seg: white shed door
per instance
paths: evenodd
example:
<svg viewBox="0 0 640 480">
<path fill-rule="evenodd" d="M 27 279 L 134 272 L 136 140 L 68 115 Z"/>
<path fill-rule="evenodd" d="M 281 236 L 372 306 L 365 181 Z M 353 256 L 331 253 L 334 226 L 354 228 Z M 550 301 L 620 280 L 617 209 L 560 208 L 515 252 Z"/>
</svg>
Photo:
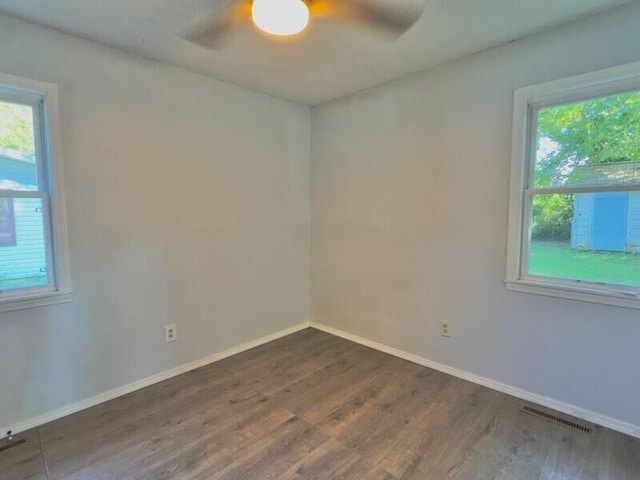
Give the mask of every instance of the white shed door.
<svg viewBox="0 0 640 480">
<path fill-rule="evenodd" d="M 574 214 L 572 228 L 572 248 L 591 248 L 591 244 L 593 209 L 593 194 L 576 194 L 574 197 Z"/>
</svg>

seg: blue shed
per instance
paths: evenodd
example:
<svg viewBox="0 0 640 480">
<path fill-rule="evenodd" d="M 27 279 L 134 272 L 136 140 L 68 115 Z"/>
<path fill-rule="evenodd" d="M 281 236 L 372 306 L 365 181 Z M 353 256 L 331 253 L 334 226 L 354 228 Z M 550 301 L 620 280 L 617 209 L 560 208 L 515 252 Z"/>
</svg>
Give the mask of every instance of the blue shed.
<svg viewBox="0 0 640 480">
<path fill-rule="evenodd" d="M 571 236 L 571 247 L 576 248 L 603 251 L 626 252 L 640 252 L 640 192 L 602 192 L 600 193 L 582 193 L 574 195 L 574 200 Z M 640 183 L 640 162 L 623 162 L 617 163 L 577 167 L 572 174 L 571 185 L 634 184 Z"/>
<path fill-rule="evenodd" d="M 46 284 L 46 251 L 44 241 L 43 207 L 42 202 L 39 198 L 14 198 L 0 197 L 0 289 L 7 288 L 7 282 L 23 279 L 41 277 Z M 8 149 L 0 148 L 0 189 L 7 190 L 37 190 L 37 169 L 34 155 L 27 155 Z M 32 280 L 29 285 L 35 285 Z"/>
</svg>

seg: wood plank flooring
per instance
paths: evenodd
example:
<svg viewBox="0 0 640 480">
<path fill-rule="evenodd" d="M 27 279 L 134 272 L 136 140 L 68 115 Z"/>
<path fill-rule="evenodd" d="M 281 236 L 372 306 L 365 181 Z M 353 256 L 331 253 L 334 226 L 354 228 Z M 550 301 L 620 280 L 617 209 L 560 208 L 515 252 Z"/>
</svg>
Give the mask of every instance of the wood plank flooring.
<svg viewBox="0 0 640 480">
<path fill-rule="evenodd" d="M 27 443 L 0 453 L 0 476 L 3 480 L 50 479 L 108 479 L 127 480 L 160 479 L 291 480 L 530 479 L 640 479 L 640 441 L 597 426 L 589 435 L 521 413 L 522 401 L 312 329 L 308 329 L 235 356 L 59 420 L 20 435 Z"/>
</svg>

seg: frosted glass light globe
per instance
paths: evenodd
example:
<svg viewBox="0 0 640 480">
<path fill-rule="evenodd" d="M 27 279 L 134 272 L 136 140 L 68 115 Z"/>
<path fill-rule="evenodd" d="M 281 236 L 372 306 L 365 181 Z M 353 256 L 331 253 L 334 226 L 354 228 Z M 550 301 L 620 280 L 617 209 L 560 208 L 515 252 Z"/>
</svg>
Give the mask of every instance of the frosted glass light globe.
<svg viewBox="0 0 640 480">
<path fill-rule="evenodd" d="M 298 33 L 305 29 L 308 24 L 309 18 L 309 11 L 307 5 L 301 0 L 254 0 L 252 7 L 252 15 L 253 21 L 257 27 L 266 32 L 271 34 L 284 36 Z"/>
</svg>

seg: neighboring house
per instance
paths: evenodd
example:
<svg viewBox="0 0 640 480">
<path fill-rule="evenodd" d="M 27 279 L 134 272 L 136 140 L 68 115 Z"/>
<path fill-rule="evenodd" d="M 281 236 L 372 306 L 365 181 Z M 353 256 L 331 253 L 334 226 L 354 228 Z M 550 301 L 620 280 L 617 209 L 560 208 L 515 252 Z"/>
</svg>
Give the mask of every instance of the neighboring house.
<svg viewBox="0 0 640 480">
<path fill-rule="evenodd" d="M 0 197 L 0 280 L 9 280 L 40 276 L 46 271 L 46 256 L 43 241 L 43 220 L 41 200 L 32 198 L 12 198 Z M 35 190 L 37 183 L 37 170 L 34 156 L 22 154 L 16 151 L 0 148 L 0 189 L 11 190 Z"/>
<path fill-rule="evenodd" d="M 640 252 L 640 192 L 610 192 L 608 193 L 587 193 L 575 194 L 571 238 L 571 247 L 593 250 L 623 252 Z M 627 185 L 640 185 L 640 162 L 621 162 L 616 163 L 576 167 L 570 176 L 569 181 L 572 186 L 583 186 L 608 184 Z"/>
</svg>

